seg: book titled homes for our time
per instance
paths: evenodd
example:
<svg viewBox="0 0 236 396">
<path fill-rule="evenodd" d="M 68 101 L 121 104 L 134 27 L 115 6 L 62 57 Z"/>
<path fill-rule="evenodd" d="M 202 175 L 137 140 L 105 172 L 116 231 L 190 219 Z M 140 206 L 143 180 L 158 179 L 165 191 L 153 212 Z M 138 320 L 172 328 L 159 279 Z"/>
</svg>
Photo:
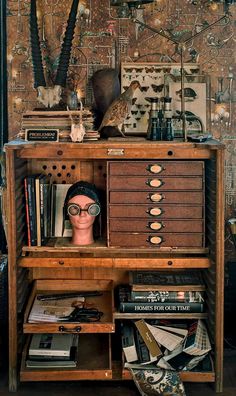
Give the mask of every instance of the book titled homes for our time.
<svg viewBox="0 0 236 396">
<path fill-rule="evenodd" d="M 144 302 L 140 303 L 131 301 L 127 301 L 125 302 L 120 302 L 119 308 L 120 312 L 133 313 L 146 313 L 144 312 L 151 313 L 149 312 L 158 313 L 199 313 L 204 312 L 204 304 L 201 302 L 185 302 L 181 303 L 177 302 L 154 302 L 148 303 L 150 302 Z"/>
</svg>

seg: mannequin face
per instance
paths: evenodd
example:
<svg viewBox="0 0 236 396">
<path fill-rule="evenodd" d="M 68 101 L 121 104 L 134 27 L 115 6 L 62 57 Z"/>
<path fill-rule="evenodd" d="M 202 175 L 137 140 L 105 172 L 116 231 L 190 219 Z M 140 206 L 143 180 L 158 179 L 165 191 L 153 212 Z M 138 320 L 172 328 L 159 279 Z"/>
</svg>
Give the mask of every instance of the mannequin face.
<svg viewBox="0 0 236 396">
<path fill-rule="evenodd" d="M 71 216 L 70 214 L 69 218 L 72 226 L 72 229 L 79 230 L 87 230 L 91 228 L 95 220 L 95 216 L 91 216 L 87 211 L 82 210 L 79 215 Z M 83 195 L 77 195 L 72 198 L 68 201 L 68 205 L 73 203 L 79 205 L 81 209 L 87 209 L 88 207 L 91 203 L 95 203 L 95 201 L 88 197 Z"/>
</svg>

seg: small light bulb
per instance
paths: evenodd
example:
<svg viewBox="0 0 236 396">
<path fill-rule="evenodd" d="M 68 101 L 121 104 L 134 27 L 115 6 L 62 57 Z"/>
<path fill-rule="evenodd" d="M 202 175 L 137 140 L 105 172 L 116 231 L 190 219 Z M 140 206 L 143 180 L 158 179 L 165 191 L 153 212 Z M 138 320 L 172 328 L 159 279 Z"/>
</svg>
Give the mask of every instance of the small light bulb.
<svg viewBox="0 0 236 396">
<path fill-rule="evenodd" d="M 214 11 L 214 12 L 218 10 L 218 4 L 214 3 L 211 3 L 209 6 L 210 10 Z"/>
</svg>

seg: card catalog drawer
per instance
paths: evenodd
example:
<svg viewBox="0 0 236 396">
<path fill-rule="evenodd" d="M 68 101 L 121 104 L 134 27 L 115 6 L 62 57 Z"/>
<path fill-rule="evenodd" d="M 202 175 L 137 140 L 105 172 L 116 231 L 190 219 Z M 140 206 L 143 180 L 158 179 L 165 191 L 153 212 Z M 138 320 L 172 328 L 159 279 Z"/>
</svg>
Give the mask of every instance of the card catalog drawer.
<svg viewBox="0 0 236 396">
<path fill-rule="evenodd" d="M 203 190 L 203 181 L 202 177 L 157 177 L 159 176 L 147 177 L 117 176 L 109 179 L 109 189 L 112 190 L 146 190 L 153 190 L 157 191 L 170 190 Z"/>
<path fill-rule="evenodd" d="M 192 175 L 196 176 L 199 175 L 203 175 L 204 167 L 204 162 L 200 161 L 137 161 L 127 161 L 123 162 L 109 162 L 109 171 L 110 175 L 135 175 L 170 175 L 177 176 Z"/>
<path fill-rule="evenodd" d="M 110 221 L 109 226 L 110 232 L 122 231 L 125 232 L 156 232 L 167 233 L 174 232 L 179 233 L 183 232 L 198 233 L 204 233 L 204 222 L 201 220 L 179 220 L 175 221 L 169 220 L 156 220 L 134 219 L 130 218 L 126 219 L 122 219 L 112 218 Z"/>
<path fill-rule="evenodd" d="M 152 203 L 159 202 L 167 204 L 168 203 L 185 204 L 204 205 L 204 196 L 203 192 L 199 191 L 193 191 L 195 192 L 187 191 L 180 192 L 178 191 L 166 191 L 162 192 L 152 191 L 151 192 L 139 191 L 132 192 L 128 191 L 109 191 L 109 203 L 115 203 L 119 204 L 124 203 L 134 203 L 132 204 L 141 203 Z"/>
<path fill-rule="evenodd" d="M 152 233 L 148 234 L 142 233 L 138 234 L 136 233 L 110 232 L 110 241 L 109 243 L 111 247 L 122 247 L 153 248 L 169 247 L 174 248 L 196 248 L 203 247 L 204 240 L 203 234 L 186 233 L 164 234 L 159 233 L 159 234 Z"/>
<path fill-rule="evenodd" d="M 168 205 L 164 205 L 158 204 L 160 205 L 109 205 L 109 217 L 128 218 L 146 218 L 169 219 L 202 219 L 204 214 L 203 207 L 199 206 L 184 206 Z"/>
</svg>

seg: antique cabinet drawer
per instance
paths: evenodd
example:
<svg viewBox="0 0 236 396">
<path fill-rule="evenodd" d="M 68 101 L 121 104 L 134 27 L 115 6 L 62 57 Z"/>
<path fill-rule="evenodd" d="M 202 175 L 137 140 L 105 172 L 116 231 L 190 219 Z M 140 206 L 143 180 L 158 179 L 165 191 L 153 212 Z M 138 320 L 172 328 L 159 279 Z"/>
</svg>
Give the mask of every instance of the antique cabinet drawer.
<svg viewBox="0 0 236 396">
<path fill-rule="evenodd" d="M 115 217 L 122 218 L 142 218 L 173 219 L 203 219 L 203 206 L 195 206 L 183 205 L 179 206 L 173 205 L 164 205 L 160 204 L 156 205 L 128 205 L 109 205 L 109 217 L 111 218 Z"/>
<path fill-rule="evenodd" d="M 189 233 L 187 232 L 196 233 L 204 233 L 204 222 L 201 220 L 182 220 L 182 219 L 174 221 L 175 220 L 163 220 L 161 221 L 153 219 L 154 220 L 146 219 L 137 219 L 129 218 L 125 219 L 115 218 L 111 218 L 110 221 L 110 231 L 113 232 L 121 231 L 125 232 L 129 231 L 130 232 L 150 232 L 154 233 L 155 232 L 168 233 L 172 232 L 179 233 Z"/>
<path fill-rule="evenodd" d="M 44 280 L 36 280 L 34 283 L 31 295 L 28 301 L 24 316 L 24 323 L 23 327 L 24 333 L 104 333 L 111 333 L 115 331 L 115 326 L 113 318 L 114 305 L 113 290 L 113 282 L 110 280 L 84 280 L 80 279 L 72 280 Z M 68 322 L 62 321 L 52 321 L 48 322 L 40 321 L 30 321 L 29 316 L 33 306 L 35 299 L 38 294 L 45 294 L 77 293 L 87 292 L 85 291 L 97 291 L 101 292 L 101 295 L 85 297 L 85 306 L 94 308 L 103 313 L 99 321 L 72 321 Z M 48 303 L 50 311 L 51 300 Z"/>
<path fill-rule="evenodd" d="M 118 203 L 116 204 L 126 203 L 124 204 L 133 203 L 133 204 L 140 203 L 154 203 L 159 202 L 167 204 L 168 203 L 185 204 L 204 205 L 204 195 L 202 191 L 173 191 L 175 192 L 169 191 L 161 192 L 153 191 L 149 192 L 141 191 L 121 191 L 123 192 L 117 191 L 109 191 L 109 202 L 112 204 Z"/>
<path fill-rule="evenodd" d="M 122 190 L 126 191 L 135 190 L 153 190 L 157 191 L 174 190 L 203 190 L 203 177 L 172 177 L 152 176 L 148 177 L 128 176 L 117 176 L 115 177 L 109 178 L 109 190 Z"/>
<path fill-rule="evenodd" d="M 195 176 L 199 175 L 203 175 L 204 167 L 204 162 L 200 161 L 130 161 L 120 162 L 115 161 L 109 163 L 109 172 L 111 176 L 126 175 L 126 176 L 145 175 L 167 175 L 178 176 L 191 175 Z"/>
<path fill-rule="evenodd" d="M 176 247 L 181 248 L 188 247 L 195 248 L 202 247 L 204 242 L 203 234 L 199 233 L 169 233 L 165 234 L 159 233 L 138 233 L 125 232 L 110 232 L 110 245 L 114 247 L 126 247 L 149 248 L 154 248 L 169 247 L 174 248 Z"/>
</svg>

